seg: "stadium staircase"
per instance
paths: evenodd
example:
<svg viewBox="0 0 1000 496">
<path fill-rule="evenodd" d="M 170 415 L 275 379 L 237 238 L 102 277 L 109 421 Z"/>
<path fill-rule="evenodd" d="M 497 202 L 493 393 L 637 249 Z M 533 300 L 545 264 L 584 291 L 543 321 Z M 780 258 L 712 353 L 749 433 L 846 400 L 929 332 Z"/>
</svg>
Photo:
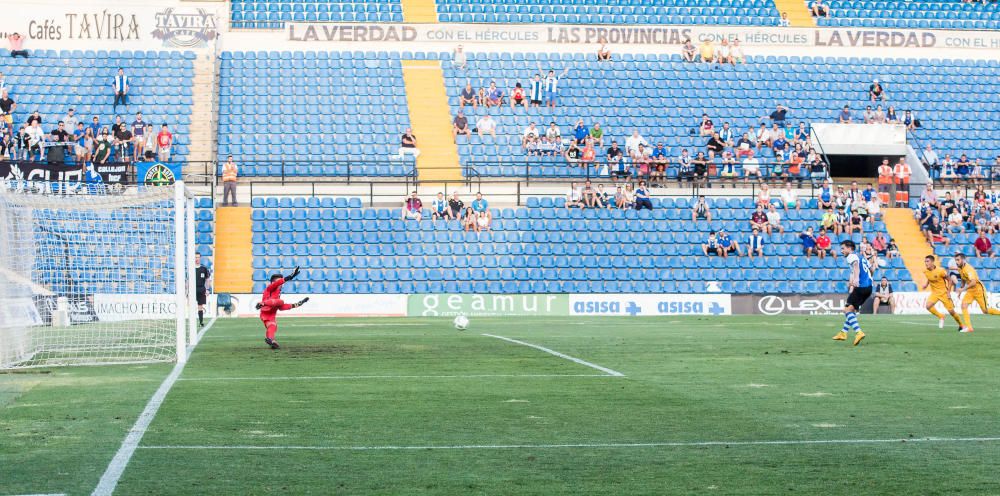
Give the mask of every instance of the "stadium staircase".
<svg viewBox="0 0 1000 496">
<path fill-rule="evenodd" d="M 216 242 L 215 247 L 214 274 L 215 288 L 216 292 L 247 293 L 252 289 L 252 236 L 251 207 L 231 207 L 216 209 Z"/>
<path fill-rule="evenodd" d="M 816 27 L 816 22 L 808 9 L 807 4 L 801 0 L 773 0 L 776 8 L 779 12 L 788 12 L 789 23 L 791 27 Z"/>
<path fill-rule="evenodd" d="M 192 93 L 192 109 L 191 114 L 190 137 L 191 142 L 189 160 L 193 162 L 207 162 L 215 159 L 217 144 L 217 128 L 216 115 L 218 115 L 218 64 L 214 53 L 199 55 L 194 62 L 194 73 Z M 191 172 L 198 172 L 203 170 L 198 163 Z"/>
<path fill-rule="evenodd" d="M 404 22 L 411 23 L 438 23 L 436 0 L 402 0 L 401 3 Z"/>
<path fill-rule="evenodd" d="M 421 181 L 449 181 L 460 180 L 462 176 L 457 147 L 451 137 L 451 116 L 449 104 L 445 89 L 444 75 L 439 61 L 433 60 L 403 60 L 402 64 L 403 76 L 412 129 L 416 137 L 421 154 L 418 158 L 416 166 Z"/>
<path fill-rule="evenodd" d="M 890 208 L 885 211 L 884 222 L 891 238 L 895 239 L 905 266 L 909 271 L 912 281 L 919 286 L 924 282 L 922 276 L 917 276 L 923 272 L 923 258 L 929 254 L 934 253 L 934 249 L 928 243 L 921 232 L 919 227 L 913 216 L 913 211 L 906 208 Z"/>
</svg>

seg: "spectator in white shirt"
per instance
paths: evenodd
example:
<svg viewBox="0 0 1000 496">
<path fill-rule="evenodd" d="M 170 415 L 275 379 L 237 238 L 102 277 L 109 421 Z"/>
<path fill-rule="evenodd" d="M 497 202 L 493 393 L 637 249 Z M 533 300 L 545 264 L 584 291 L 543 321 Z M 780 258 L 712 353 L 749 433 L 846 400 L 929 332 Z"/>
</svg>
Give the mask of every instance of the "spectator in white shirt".
<svg viewBox="0 0 1000 496">
<path fill-rule="evenodd" d="M 734 58 L 732 60 L 730 46 L 727 39 L 723 38 L 720 45 L 716 51 L 716 60 L 718 64 L 725 64 L 723 63 L 735 64 Z"/>
<path fill-rule="evenodd" d="M 463 70 L 467 68 L 467 57 L 464 51 L 462 45 L 458 45 L 453 52 L 452 62 L 452 66 L 456 69 L 461 69 Z"/>
<path fill-rule="evenodd" d="M 644 145 L 644 147 L 648 148 L 649 144 L 644 137 L 641 136 L 638 130 L 634 130 L 633 134 L 626 139 L 625 148 L 626 152 L 631 156 L 634 152 L 638 150 L 640 144 Z"/>
<path fill-rule="evenodd" d="M 537 139 L 540 135 L 540 132 L 533 121 L 525 129 L 522 134 L 522 148 L 526 149 L 529 141 L 533 139 Z"/>
<path fill-rule="evenodd" d="M 786 182 L 785 188 L 781 194 L 783 207 L 786 211 L 791 208 L 798 210 L 801 208 L 801 203 L 797 197 L 797 194 L 792 187 L 791 182 Z"/>
<path fill-rule="evenodd" d="M 766 213 L 768 223 L 766 229 L 768 234 L 772 234 L 775 230 L 778 232 L 783 234 L 784 230 L 781 221 L 781 216 L 773 204 L 770 204 Z"/>
<path fill-rule="evenodd" d="M 745 63 L 745 55 L 741 44 L 739 39 L 735 39 L 731 45 L 729 53 L 732 63 Z"/>
<path fill-rule="evenodd" d="M 32 122 L 31 126 L 27 127 L 25 132 L 28 138 L 28 156 L 30 160 L 33 153 L 38 153 L 37 160 L 42 160 L 42 144 L 44 141 L 44 134 L 38 120 Z"/>
<path fill-rule="evenodd" d="M 62 122 L 64 122 L 66 129 L 71 130 L 76 130 L 79 119 L 75 116 L 75 112 L 73 108 L 69 108 L 66 115 L 62 118 Z"/>
<path fill-rule="evenodd" d="M 479 137 L 483 137 L 484 134 L 488 134 L 494 138 L 496 137 L 496 121 L 492 119 L 490 115 L 486 114 L 477 121 L 476 126 Z"/>
<path fill-rule="evenodd" d="M 760 169 L 760 164 L 758 159 L 752 156 L 743 159 L 742 166 L 744 177 L 745 182 L 748 181 L 751 176 L 755 176 L 760 180 L 762 176 Z"/>
</svg>

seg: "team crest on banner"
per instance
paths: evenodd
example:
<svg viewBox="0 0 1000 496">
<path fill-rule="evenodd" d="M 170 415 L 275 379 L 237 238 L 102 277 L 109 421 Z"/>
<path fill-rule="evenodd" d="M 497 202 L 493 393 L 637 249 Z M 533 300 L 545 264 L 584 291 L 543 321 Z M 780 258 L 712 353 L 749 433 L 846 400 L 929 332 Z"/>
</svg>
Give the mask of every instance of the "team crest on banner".
<svg viewBox="0 0 1000 496">
<path fill-rule="evenodd" d="M 147 186 L 163 186 L 172 185 L 177 179 L 181 177 L 181 168 L 180 164 L 173 164 L 157 162 L 141 162 L 136 164 L 138 182 Z"/>
<path fill-rule="evenodd" d="M 218 38 L 218 28 L 215 14 L 199 8 L 196 13 L 177 13 L 173 7 L 155 14 L 156 28 L 151 34 L 156 39 L 162 40 L 164 46 L 169 46 L 189 48 L 202 47 L 206 46 L 208 41 Z"/>
</svg>

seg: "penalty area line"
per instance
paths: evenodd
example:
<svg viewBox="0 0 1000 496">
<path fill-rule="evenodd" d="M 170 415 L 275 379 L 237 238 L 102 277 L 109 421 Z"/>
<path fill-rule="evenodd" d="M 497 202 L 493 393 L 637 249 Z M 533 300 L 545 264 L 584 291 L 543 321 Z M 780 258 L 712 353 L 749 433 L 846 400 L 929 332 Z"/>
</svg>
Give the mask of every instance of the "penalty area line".
<svg viewBox="0 0 1000 496">
<path fill-rule="evenodd" d="M 576 358 L 548 348 L 522 341 L 497 335 L 487 334 L 483 333 L 482 336 L 490 337 L 521 345 L 533 348 L 561 358 L 601 371 L 611 376 L 620 377 L 625 377 L 625 375 L 617 371 Z"/>
<path fill-rule="evenodd" d="M 170 390 L 177 381 L 184 369 L 186 362 L 182 363 L 177 363 L 173 369 L 150 399 L 123 441 L 120 447 L 107 467 L 98 484 L 92 493 L 92 496 L 108 496 L 112 495 L 131 458 Z M 208 330 L 213 326 L 218 317 L 211 320 L 197 335 L 197 340 L 189 345 L 188 350 L 189 360 L 192 351 Z"/>
<path fill-rule="evenodd" d="M 472 374 L 470 375 L 349 375 L 327 376 L 277 376 L 255 377 L 205 377 L 183 378 L 178 380 L 183 381 L 211 382 L 218 381 L 283 381 L 306 380 L 350 380 L 379 379 L 469 379 L 492 378 L 549 378 L 572 377 L 587 377 L 596 378 L 619 377 L 607 374 Z"/>
<path fill-rule="evenodd" d="M 664 442 L 626 443 L 577 443 L 555 444 L 495 444 L 473 445 L 393 445 L 371 446 L 271 446 L 249 445 L 173 445 L 141 446 L 140 449 L 159 450 L 302 450 L 325 451 L 394 451 L 427 450 L 503 450 L 526 449 L 619 449 L 676 447 L 681 448 L 749 446 L 843 445 L 891 444 L 970 443 L 985 443 L 1000 442 L 1000 437 L 927 437 L 921 438 L 851 439 L 816 440 L 775 440 Z"/>
</svg>

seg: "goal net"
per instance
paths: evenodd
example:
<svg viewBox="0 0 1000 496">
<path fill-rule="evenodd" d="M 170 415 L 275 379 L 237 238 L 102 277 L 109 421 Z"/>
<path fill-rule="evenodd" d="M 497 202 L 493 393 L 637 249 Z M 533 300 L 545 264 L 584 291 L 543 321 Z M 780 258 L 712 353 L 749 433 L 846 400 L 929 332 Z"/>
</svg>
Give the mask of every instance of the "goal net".
<svg viewBox="0 0 1000 496">
<path fill-rule="evenodd" d="M 182 182 L 172 186 L 132 188 L 119 195 L 83 194 L 53 194 L 54 188 L 8 190 L 0 187 L 0 369 L 28 367 L 125 363 L 184 360 L 185 339 L 185 270 L 194 264 L 184 264 L 188 251 L 184 243 L 193 211 L 185 214 L 187 201 Z"/>
</svg>

